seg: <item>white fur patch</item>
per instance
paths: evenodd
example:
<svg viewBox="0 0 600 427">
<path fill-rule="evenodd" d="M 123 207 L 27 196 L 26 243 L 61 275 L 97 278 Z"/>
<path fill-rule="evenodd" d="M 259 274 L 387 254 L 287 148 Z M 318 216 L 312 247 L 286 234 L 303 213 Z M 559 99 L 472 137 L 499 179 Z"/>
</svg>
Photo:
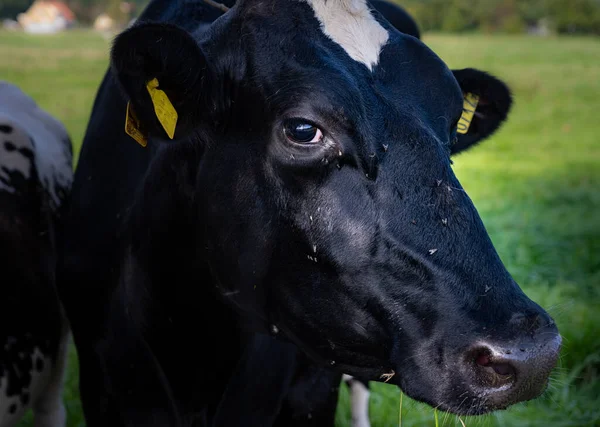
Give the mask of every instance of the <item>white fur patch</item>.
<svg viewBox="0 0 600 427">
<path fill-rule="evenodd" d="M 33 99 L 16 86 L 4 81 L 0 81 L 0 116 L 8 117 L 12 123 L 18 125 L 23 132 L 30 136 L 34 146 L 34 161 L 41 184 L 48 193 L 55 208 L 59 206 L 62 201 L 60 195 L 61 191 L 70 189 L 73 178 L 72 155 L 69 143 L 69 136 L 63 124 L 39 107 Z"/>
<path fill-rule="evenodd" d="M 378 64 L 381 51 L 389 38 L 389 34 L 372 15 L 368 6 L 366 0 L 305 0 L 313 9 L 324 33 L 343 48 L 351 58 L 366 65 L 371 70 Z"/>
<path fill-rule="evenodd" d="M 33 410 L 35 423 L 35 427 L 65 427 L 67 418 L 66 409 L 63 400 L 64 383 L 68 359 L 68 346 L 70 342 L 71 335 L 66 325 L 64 325 L 63 335 L 59 344 L 56 361 L 44 390 L 40 391 L 33 402 Z M 64 316 L 62 322 L 66 322 Z"/>
<path fill-rule="evenodd" d="M 33 154 L 34 146 L 29 136 L 18 127 L 15 124 L 8 116 L 0 113 L 0 125 L 7 125 L 13 128 L 12 134 L 6 135 L 0 132 L 0 189 L 12 193 L 16 192 L 11 183 L 11 173 L 19 173 L 26 180 L 31 177 L 33 165 L 32 160 L 21 151 L 26 150 Z"/>
<path fill-rule="evenodd" d="M 351 402 L 352 423 L 352 427 L 370 427 L 371 425 L 369 417 L 369 404 L 370 392 L 361 382 L 354 380 L 352 376 L 345 374 L 343 376 L 343 380 L 349 387 Z"/>
<path fill-rule="evenodd" d="M 11 427 L 16 426 L 18 421 L 22 418 L 25 413 L 32 405 L 32 400 L 36 398 L 43 390 L 51 375 L 52 369 L 51 360 L 47 358 L 36 348 L 33 354 L 27 355 L 32 361 L 32 366 L 35 367 L 37 359 L 43 360 L 44 366 L 43 370 L 39 372 L 32 367 L 31 374 L 31 382 L 26 390 L 30 396 L 30 401 L 24 406 L 19 395 L 7 397 L 7 390 L 9 386 L 7 375 L 0 376 L 0 427 Z M 11 407 L 15 410 L 11 411 Z"/>
<path fill-rule="evenodd" d="M 0 377 L 0 427 L 12 427 L 16 425 L 18 421 L 22 418 L 27 408 L 22 407 L 19 396 L 6 397 L 7 382 L 7 378 Z M 17 409 L 14 413 L 10 413 L 9 408 L 11 408 L 14 404 Z"/>
<path fill-rule="evenodd" d="M 355 380 L 351 386 L 352 424 L 353 427 L 370 427 L 369 410 L 369 403 L 370 391 L 361 383 Z"/>
<path fill-rule="evenodd" d="M 35 346 L 33 353 L 24 356 L 31 359 L 31 381 L 25 391 L 30 396 L 28 403 L 24 405 L 19 395 L 7 397 L 7 390 L 9 385 L 5 367 L 4 374 L 0 376 L 0 427 L 16 427 L 28 409 L 33 409 L 35 427 L 66 427 L 66 411 L 63 400 L 64 377 L 66 370 L 68 354 L 68 347 L 70 340 L 70 333 L 66 326 L 60 341 L 55 363 Z M 39 360 L 44 365 L 40 371 L 37 367 Z M 10 362 L 0 360 L 0 362 L 5 364 Z"/>
</svg>

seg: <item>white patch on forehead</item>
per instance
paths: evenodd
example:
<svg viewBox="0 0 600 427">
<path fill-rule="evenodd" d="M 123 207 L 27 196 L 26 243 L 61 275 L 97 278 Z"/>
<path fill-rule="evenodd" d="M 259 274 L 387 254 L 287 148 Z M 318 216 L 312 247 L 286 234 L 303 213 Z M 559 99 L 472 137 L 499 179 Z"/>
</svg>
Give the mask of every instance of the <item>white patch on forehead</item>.
<svg viewBox="0 0 600 427">
<path fill-rule="evenodd" d="M 61 192 L 70 189 L 73 178 L 72 155 L 69 136 L 63 124 L 39 107 L 33 99 L 16 86 L 4 81 L 0 81 L 0 117 L 8 118 L 13 125 L 19 127 L 21 131 L 27 134 L 33 143 L 34 162 L 41 184 L 50 197 L 54 208 L 61 206 Z M 0 137 L 4 140 L 6 136 L 0 132 Z"/>
<path fill-rule="evenodd" d="M 389 34 L 372 15 L 365 0 L 305 0 L 313 9 L 324 33 L 346 51 L 350 57 L 359 62 L 364 63 L 371 71 L 378 63 L 381 50 L 389 38 Z"/>
</svg>

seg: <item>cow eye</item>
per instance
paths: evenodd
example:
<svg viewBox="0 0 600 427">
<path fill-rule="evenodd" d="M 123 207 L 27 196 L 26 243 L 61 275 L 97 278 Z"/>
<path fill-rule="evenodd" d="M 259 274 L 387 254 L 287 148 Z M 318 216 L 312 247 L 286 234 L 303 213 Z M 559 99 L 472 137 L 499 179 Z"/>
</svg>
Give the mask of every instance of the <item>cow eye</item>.
<svg viewBox="0 0 600 427">
<path fill-rule="evenodd" d="M 320 142 L 323 138 L 323 133 L 318 127 L 301 119 L 290 119 L 284 123 L 284 134 L 291 142 L 302 144 L 311 144 Z"/>
</svg>

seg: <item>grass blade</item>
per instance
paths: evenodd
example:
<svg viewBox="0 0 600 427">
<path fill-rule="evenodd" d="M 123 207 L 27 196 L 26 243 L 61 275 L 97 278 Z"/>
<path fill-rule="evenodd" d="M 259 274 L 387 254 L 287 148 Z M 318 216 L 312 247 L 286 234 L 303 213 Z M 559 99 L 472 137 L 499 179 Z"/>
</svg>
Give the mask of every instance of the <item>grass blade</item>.
<svg viewBox="0 0 600 427">
<path fill-rule="evenodd" d="M 398 426 L 401 427 L 402 425 L 402 417 L 403 399 L 403 393 L 404 392 L 400 391 L 399 411 L 399 422 Z"/>
</svg>

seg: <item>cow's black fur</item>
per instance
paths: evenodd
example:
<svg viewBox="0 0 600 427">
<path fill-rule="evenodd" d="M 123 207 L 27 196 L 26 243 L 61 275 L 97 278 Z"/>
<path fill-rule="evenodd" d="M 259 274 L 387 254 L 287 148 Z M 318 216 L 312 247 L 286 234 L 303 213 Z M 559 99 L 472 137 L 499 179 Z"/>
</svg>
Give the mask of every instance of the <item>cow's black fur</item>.
<svg viewBox="0 0 600 427">
<path fill-rule="evenodd" d="M 246 0 L 209 26 L 220 13 L 201 2 L 156 0 L 151 3 L 138 24 L 117 37 L 111 55 L 111 67 L 100 87 L 79 160 L 61 265 L 62 296 L 70 316 L 80 360 L 82 401 L 89 426 L 237 425 L 236 411 L 251 413 L 256 425 L 291 425 L 316 413 L 331 420 L 336 394 L 313 381 L 339 385 L 340 371 L 374 381 L 393 371 L 391 382 L 415 398 L 457 413 L 485 412 L 515 403 L 513 394 L 487 401 L 466 386 L 486 373 L 460 357 L 478 340 L 524 340 L 526 330 L 551 322 L 542 309 L 526 297 L 504 269 L 475 210 L 451 169 L 450 157 L 484 139 L 497 129 L 510 108 L 510 92 L 500 80 L 475 70 L 452 71 L 417 38 L 396 32 L 380 14 L 372 12 L 390 36 L 372 73 L 324 35 L 306 2 Z M 156 76 L 180 115 L 174 141 L 168 139 L 157 119 L 144 84 Z M 328 133 L 328 143 L 307 148 L 288 143 L 281 130 L 292 110 L 295 116 L 307 117 Z M 483 101 L 471 127 L 476 135 L 456 135 L 456 124 L 462 112 L 462 91 L 480 92 Z M 122 132 L 127 99 L 139 117 L 151 141 L 145 150 Z M 548 370 L 555 353 L 538 344 L 529 353 L 543 356 Z M 302 355 L 260 334 L 268 332 L 296 346 Z M 260 355 L 281 352 L 281 358 L 263 359 Z M 547 326 L 545 339 L 556 336 L 555 328 Z M 322 400 L 310 390 L 325 391 Z M 540 385 L 548 374 L 540 371 Z"/>
</svg>

